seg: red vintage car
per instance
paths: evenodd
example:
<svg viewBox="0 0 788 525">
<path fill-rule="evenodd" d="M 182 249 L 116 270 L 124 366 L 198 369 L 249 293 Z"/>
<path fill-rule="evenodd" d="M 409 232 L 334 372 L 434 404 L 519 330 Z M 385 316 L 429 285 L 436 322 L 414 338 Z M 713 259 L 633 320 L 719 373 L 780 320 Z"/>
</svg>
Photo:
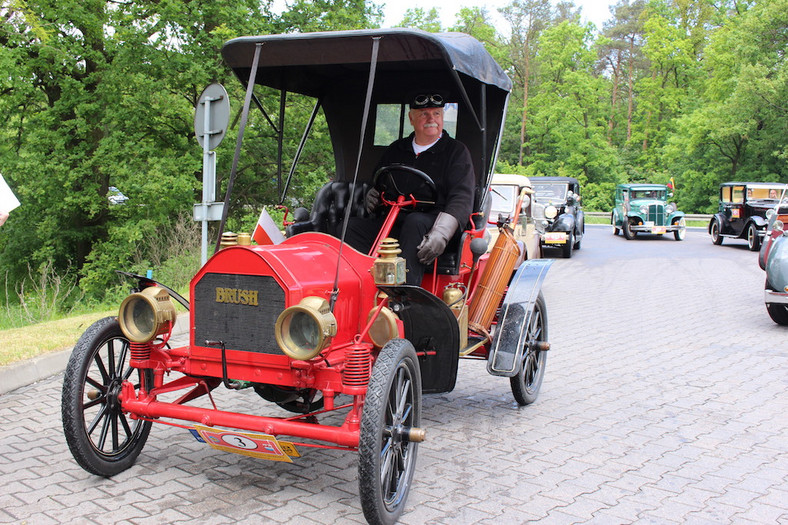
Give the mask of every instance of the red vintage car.
<svg viewBox="0 0 788 525">
<path fill-rule="evenodd" d="M 121 303 L 118 316 L 102 319 L 86 330 L 75 347 L 63 381 L 62 412 L 65 435 L 75 460 L 88 472 L 109 477 L 133 466 L 155 422 L 182 426 L 214 448 L 288 462 L 306 447 L 328 447 L 357 452 L 360 504 L 369 523 L 394 523 L 403 511 L 415 469 L 418 446 L 428 433 L 421 421 L 422 393 L 449 392 L 455 387 L 459 358 L 486 359 L 488 373 L 507 378 L 516 401 L 523 406 L 536 400 L 543 378 L 548 348 L 546 307 L 540 288 L 551 261 L 536 258 L 515 266 L 520 254 L 510 226 L 518 217 L 502 218 L 495 246 L 488 253 L 485 238 L 490 184 L 512 82 L 477 40 L 462 34 L 432 34 L 414 30 L 373 30 L 245 37 L 228 41 L 221 53 L 247 90 L 238 137 L 239 147 L 252 109 L 265 110 L 254 92 L 264 87 L 315 98 L 315 114 L 322 109 L 331 134 L 336 177 L 317 194 L 311 213 L 300 213 L 283 243 L 266 245 L 235 245 L 218 249 L 191 280 L 189 303 L 164 284 L 137 275 L 137 289 Z M 449 102 L 446 128 L 472 152 L 477 182 L 475 206 L 459 240 L 440 256 L 419 286 L 404 285 L 405 265 L 390 229 L 400 211 L 430 204 L 431 178 L 419 171 L 390 165 L 373 174 L 384 148 L 376 139 L 382 116 L 394 116 L 394 138 L 403 134 L 401 123 L 411 93 L 429 89 L 440 90 Z M 342 241 L 342 221 L 362 213 L 364 189 L 383 180 L 389 217 L 370 253 L 360 253 Z M 211 392 L 221 386 L 230 390 L 251 389 L 271 405 L 264 414 L 240 413 L 217 406 Z M 190 340 L 183 347 L 168 344 L 175 317 L 173 298 L 189 309 Z M 398 181 L 407 177 L 422 182 L 427 197 L 396 191 Z M 288 114 L 283 95 L 278 113 Z M 272 123 L 265 113 L 258 125 Z"/>
</svg>

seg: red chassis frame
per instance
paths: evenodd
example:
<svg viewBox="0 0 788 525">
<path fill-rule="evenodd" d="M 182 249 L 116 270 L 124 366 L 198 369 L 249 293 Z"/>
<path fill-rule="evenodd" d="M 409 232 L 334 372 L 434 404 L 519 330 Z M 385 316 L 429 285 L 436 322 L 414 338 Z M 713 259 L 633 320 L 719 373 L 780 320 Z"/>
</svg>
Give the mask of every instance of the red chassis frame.
<svg viewBox="0 0 788 525">
<path fill-rule="evenodd" d="M 297 236 L 298 240 L 282 243 L 283 257 L 270 260 L 271 272 L 288 295 L 286 304 L 294 304 L 319 288 L 326 294 L 325 279 L 315 278 L 313 284 L 291 274 L 293 267 L 285 264 L 288 250 L 298 252 L 302 247 L 317 244 L 331 247 L 345 259 L 339 274 L 339 282 L 350 280 L 360 292 L 352 303 L 358 305 L 350 316 L 378 308 L 366 325 L 354 325 L 343 334 L 341 326 L 335 339 L 344 343 L 332 344 L 310 361 L 298 361 L 284 355 L 259 354 L 198 345 L 194 340 L 194 309 L 190 313 L 190 345 L 166 349 L 168 338 L 150 343 L 131 343 L 131 367 L 153 370 L 153 385 L 140 384 L 139 392 L 129 380 L 123 382 L 119 399 L 123 409 L 133 419 L 142 419 L 156 422 L 161 418 L 189 421 L 207 426 L 219 426 L 273 435 L 316 440 L 334 444 L 341 448 L 357 450 L 359 443 L 361 414 L 372 367 L 378 351 L 368 337 L 368 332 L 386 301 L 385 297 L 375 305 L 374 298 L 379 294 L 369 271 L 376 257 L 361 254 L 333 237 L 317 233 L 305 233 Z M 324 410 L 285 418 L 253 415 L 219 410 L 211 396 L 212 409 L 184 405 L 190 401 L 208 394 L 228 377 L 243 381 L 322 391 Z M 470 238 L 483 236 L 484 230 L 466 230 L 469 235 L 463 246 L 460 275 L 426 274 L 421 286 L 434 294 L 451 283 L 476 284 L 480 271 L 474 277 Z M 234 258 L 212 265 L 210 260 L 192 280 L 192 287 L 207 270 L 238 272 L 238 268 L 252 268 L 259 257 L 255 252 L 277 250 L 276 246 L 260 247 L 231 247 Z M 376 252 L 382 239 L 388 236 L 400 209 L 416 204 L 415 199 L 401 197 L 392 207 L 371 252 Z M 346 408 L 350 408 L 342 424 L 335 426 L 317 423 L 316 415 Z M 172 403 L 159 401 L 158 396 L 192 388 Z M 352 395 L 352 403 L 335 406 L 334 398 L 336 394 Z M 184 373 L 184 377 L 165 383 L 164 375 L 172 371 Z M 472 353 L 473 357 L 486 358 L 489 347 L 485 344 Z M 485 253 L 477 263 L 482 270 L 488 257 Z M 323 444 L 297 443 L 301 446 L 326 448 Z M 402 323 L 398 321 L 399 338 L 404 334 Z M 344 293 L 354 293 L 351 287 L 342 288 Z M 306 263 L 305 253 L 298 262 Z"/>
</svg>

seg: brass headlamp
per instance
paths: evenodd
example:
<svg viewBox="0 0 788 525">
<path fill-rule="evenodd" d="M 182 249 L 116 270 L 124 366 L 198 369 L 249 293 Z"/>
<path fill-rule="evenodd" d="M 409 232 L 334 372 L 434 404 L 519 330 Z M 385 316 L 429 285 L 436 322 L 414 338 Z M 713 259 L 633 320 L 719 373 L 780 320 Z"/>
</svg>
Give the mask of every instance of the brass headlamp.
<svg viewBox="0 0 788 525">
<path fill-rule="evenodd" d="M 315 296 L 303 298 L 298 304 L 285 309 L 278 317 L 275 327 L 275 335 L 277 343 L 284 353 L 293 359 L 302 360 L 307 360 L 312 358 L 329 345 L 332 339 L 337 334 L 337 322 L 326 299 Z"/>
<path fill-rule="evenodd" d="M 151 286 L 130 295 L 121 304 L 118 316 L 120 327 L 124 334 L 130 341 L 138 343 L 146 343 L 169 330 L 177 317 L 174 305 L 171 300 L 168 291 L 159 287 Z"/>
</svg>

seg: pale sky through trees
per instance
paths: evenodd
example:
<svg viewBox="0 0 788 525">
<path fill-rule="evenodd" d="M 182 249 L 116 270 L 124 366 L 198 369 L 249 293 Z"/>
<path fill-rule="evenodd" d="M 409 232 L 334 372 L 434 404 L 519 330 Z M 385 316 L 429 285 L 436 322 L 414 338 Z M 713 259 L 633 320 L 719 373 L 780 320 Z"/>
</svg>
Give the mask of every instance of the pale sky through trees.
<svg viewBox="0 0 788 525">
<path fill-rule="evenodd" d="M 483 0 L 479 1 L 463 0 L 433 0 L 428 6 L 407 0 L 387 0 L 385 4 L 384 12 L 385 18 L 383 27 L 391 27 L 401 21 L 406 9 L 420 7 L 427 11 L 433 7 L 437 8 L 441 18 L 441 22 L 444 27 L 452 26 L 455 22 L 455 15 L 461 8 L 475 6 L 485 8 L 500 32 L 507 34 L 505 22 L 498 12 L 498 8 L 502 7 L 510 3 L 510 0 Z M 604 21 L 611 17 L 609 6 L 614 5 L 617 0 L 574 0 L 574 4 L 582 8 L 582 15 L 584 19 L 593 22 L 600 30 Z"/>
</svg>

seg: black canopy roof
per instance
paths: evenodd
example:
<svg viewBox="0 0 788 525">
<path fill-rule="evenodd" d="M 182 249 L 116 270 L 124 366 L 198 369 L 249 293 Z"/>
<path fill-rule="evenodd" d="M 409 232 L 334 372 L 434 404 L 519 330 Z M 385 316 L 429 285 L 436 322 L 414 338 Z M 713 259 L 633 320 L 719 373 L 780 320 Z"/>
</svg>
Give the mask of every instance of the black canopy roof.
<svg viewBox="0 0 788 525">
<path fill-rule="evenodd" d="M 384 29 L 272 35 L 240 37 L 227 42 L 222 49 L 224 60 L 242 80 L 247 80 L 256 44 L 265 46 L 260 60 L 261 76 L 259 83 L 317 97 L 348 75 L 366 74 L 370 62 L 371 38 L 380 38 L 378 66 L 384 76 L 391 77 L 404 72 L 401 84 L 410 84 L 418 74 L 440 73 L 447 76 L 454 70 L 471 78 L 507 92 L 511 90 L 511 81 L 482 45 L 474 38 L 462 33 L 430 33 L 419 30 L 401 29 Z"/>
<path fill-rule="evenodd" d="M 371 105 L 386 103 L 405 104 L 417 93 L 441 93 L 445 100 L 458 103 L 458 118 L 455 138 L 465 143 L 471 152 L 478 181 L 477 205 L 481 200 L 492 173 L 512 82 L 479 41 L 463 33 L 432 33 L 409 29 L 380 29 L 239 37 L 227 42 L 221 51 L 224 59 L 244 85 L 248 85 L 256 47 L 260 48 L 255 84 L 318 98 L 330 131 L 336 165 L 335 180 L 350 180 L 357 171 L 360 181 L 370 177 L 385 147 L 373 145 L 374 115 L 369 116 L 360 153 L 359 146 L 369 77 L 373 60 L 374 41 L 378 43 Z"/>
</svg>

